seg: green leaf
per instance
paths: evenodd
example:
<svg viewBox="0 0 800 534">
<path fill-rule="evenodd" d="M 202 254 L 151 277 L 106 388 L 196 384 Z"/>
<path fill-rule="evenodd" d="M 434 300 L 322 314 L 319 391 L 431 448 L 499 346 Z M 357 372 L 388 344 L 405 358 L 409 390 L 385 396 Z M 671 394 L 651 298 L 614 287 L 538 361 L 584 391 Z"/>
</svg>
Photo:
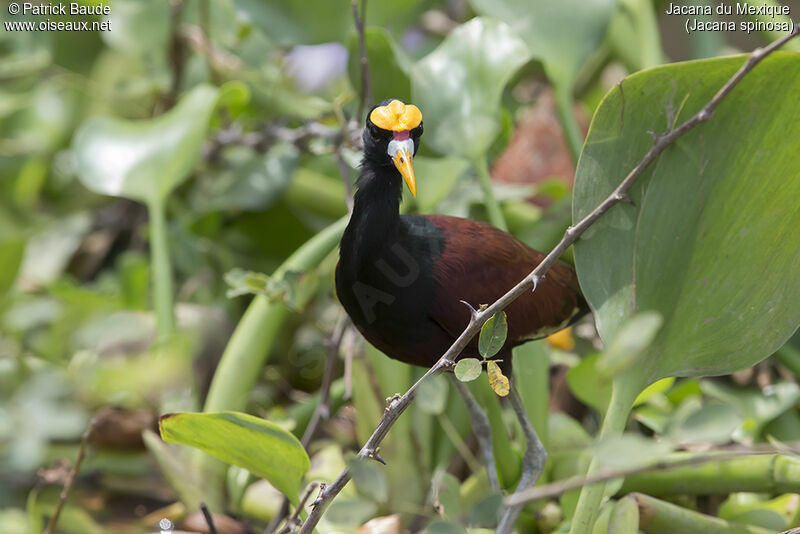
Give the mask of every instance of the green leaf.
<svg viewBox="0 0 800 534">
<path fill-rule="evenodd" d="M 593 354 L 581 360 L 579 364 L 569 369 L 567 373 L 567 383 L 572 393 L 583 403 L 594 408 L 602 413 L 607 408 L 611 394 L 611 384 L 606 381 L 600 380 L 596 368 L 596 363 L 600 356 L 599 352 L 598 354 Z"/>
<path fill-rule="evenodd" d="M 611 436 L 601 437 L 588 449 L 591 453 L 593 460 L 598 462 L 603 466 L 610 469 L 627 469 L 645 465 L 662 460 L 664 456 L 671 452 L 673 448 L 672 444 L 666 441 L 657 441 L 638 434 L 627 433 L 620 436 Z"/>
<path fill-rule="evenodd" d="M 479 337 L 479 351 L 484 359 L 490 358 L 497 354 L 505 343 L 507 336 L 508 325 L 505 312 L 500 311 L 484 323 L 481 329 Z"/>
<path fill-rule="evenodd" d="M 700 385 L 704 394 L 736 410 L 745 420 L 739 432 L 751 437 L 756 437 L 765 425 L 794 406 L 800 399 L 800 386 L 793 382 L 781 382 L 767 386 L 759 391 L 727 385 L 711 380 L 703 380 Z"/>
<path fill-rule="evenodd" d="M 187 508 L 194 510 L 199 509 L 200 503 L 205 503 L 210 507 L 218 507 L 213 509 L 221 509 L 224 505 L 223 494 L 203 484 L 203 478 L 198 469 L 193 467 L 188 457 L 180 454 L 182 452 L 179 447 L 164 443 L 152 430 L 146 429 L 142 435 L 145 446 L 155 459 L 162 473 Z"/>
<path fill-rule="evenodd" d="M 417 391 L 418 406 L 423 412 L 434 415 L 438 415 L 443 413 L 445 409 L 449 390 L 447 380 L 443 375 L 435 375 L 429 377 L 420 384 Z"/>
<path fill-rule="evenodd" d="M 160 117 L 135 122 L 112 118 L 94 118 L 87 121 L 76 133 L 73 146 L 79 177 L 86 187 L 97 193 L 138 200 L 150 204 L 163 201 L 170 192 L 187 178 L 200 156 L 209 120 L 217 99 L 217 90 L 209 86 L 198 86 L 183 97 L 177 106 Z"/>
<path fill-rule="evenodd" d="M 377 462 L 354 455 L 346 462 L 353 480 L 356 487 L 363 496 L 368 497 L 378 503 L 386 503 L 389 497 L 389 488 L 386 473 Z"/>
<path fill-rule="evenodd" d="M 713 117 L 673 143 L 632 187 L 629 193 L 635 205 L 617 205 L 589 229 L 575 247 L 576 266 L 584 293 L 595 311 L 599 332 L 606 342 L 615 338 L 624 323 L 643 309 L 661 313 L 664 323 L 644 357 L 622 375 L 639 387 L 662 377 L 725 374 L 757 363 L 780 347 L 800 325 L 800 285 L 794 283 L 796 268 L 800 263 L 800 215 L 796 199 L 800 197 L 800 151 L 784 140 L 800 136 L 800 123 L 792 118 L 800 112 L 800 56 L 792 53 L 775 53 L 758 65 L 720 104 Z M 605 198 L 653 144 L 648 130 L 662 132 L 697 113 L 744 62 L 743 56 L 668 65 L 633 75 L 607 95 L 596 112 L 577 171 L 574 198 L 574 220 L 579 220 Z"/>
<path fill-rule="evenodd" d="M 601 380 L 608 380 L 635 364 L 652 342 L 663 322 L 661 315 L 657 312 L 641 312 L 632 317 L 620 330 L 610 345 L 601 355 L 596 364 L 596 369 Z"/>
<path fill-rule="evenodd" d="M 342 40 L 352 26 L 352 16 L 349 3 L 345 0 L 310 0 L 302 3 L 273 0 L 237 0 L 236 7 L 242 18 L 252 25 L 256 25 L 279 46 L 289 46 L 299 44 L 309 45 Z"/>
<path fill-rule="evenodd" d="M 122 0 L 115 3 L 109 18 L 113 31 L 100 32 L 100 36 L 109 47 L 153 62 L 164 63 L 166 59 L 164 52 L 168 45 L 170 34 L 170 6 L 159 0 Z"/>
<path fill-rule="evenodd" d="M 548 77 L 556 83 L 565 86 L 571 91 L 572 84 L 580 68 L 591 53 L 595 51 L 605 36 L 606 30 L 616 5 L 616 0 L 561 0 L 557 2 L 521 0 L 470 0 L 470 3 L 479 14 L 494 17 L 507 23 L 512 31 L 526 43 L 530 53 L 544 64 Z"/>
<path fill-rule="evenodd" d="M 618 8 L 612 18 L 608 28 L 608 40 L 614 55 L 623 61 L 628 70 L 632 72 L 656 66 L 664 62 L 664 56 L 661 46 L 661 39 L 655 7 L 651 0 L 620 0 Z"/>
<path fill-rule="evenodd" d="M 169 443 L 178 443 L 198 448 L 223 461 L 244 468 L 268 481 L 287 496 L 293 503 L 297 503 L 302 477 L 310 467 L 310 461 L 303 447 L 294 435 L 270 422 L 247 414 L 236 412 L 218 412 L 214 413 L 179 413 L 163 415 L 159 420 L 159 428 L 163 440 Z"/>
<path fill-rule="evenodd" d="M 481 374 L 482 368 L 480 360 L 473 358 L 465 358 L 457 361 L 454 371 L 456 378 L 463 382 L 469 382 L 478 378 Z"/>
<path fill-rule="evenodd" d="M 607 409 L 611 395 L 611 381 L 602 377 L 596 366 L 603 354 L 593 354 L 583 359 L 578 365 L 567 371 L 567 383 L 571 391 L 578 399 L 602 413 Z M 670 388 L 675 378 L 669 377 L 654 382 L 642 390 L 635 399 L 634 406 L 645 402 L 654 395 L 664 392 Z"/>
<path fill-rule="evenodd" d="M 519 67 L 528 61 L 530 54 L 522 41 L 513 35 L 508 25 L 489 18 L 475 18 L 453 30 L 441 44 L 412 68 L 411 75 L 414 102 L 423 112 L 426 134 L 426 143 L 442 154 L 465 157 L 472 160 L 482 157 L 500 131 L 502 119 L 500 100 L 503 89 L 510 78 Z"/>
<path fill-rule="evenodd" d="M 194 204 L 199 211 L 226 210 L 264 211 L 275 204 L 289 185 L 299 156 L 299 151 L 295 146 L 280 142 L 273 145 L 265 154 L 241 147 L 233 147 L 226 151 L 224 159 L 224 171 L 213 170 L 205 174 L 196 183 L 193 193 Z"/>
<path fill-rule="evenodd" d="M 440 468 L 433 475 L 431 483 L 431 496 L 435 504 L 438 504 L 438 512 L 442 518 L 449 520 L 456 521 L 463 512 L 463 506 L 461 498 L 461 483 L 458 478 Z"/>
<path fill-rule="evenodd" d="M 263 273 L 243 270 L 236 267 L 224 275 L 225 282 L 230 286 L 226 294 L 229 299 L 248 294 L 263 294 L 273 301 L 282 301 L 291 309 L 298 312 L 303 310 L 310 299 L 316 292 L 319 282 L 319 278 L 315 270 L 305 273 L 294 271 L 286 271 L 278 277 L 271 277 Z"/>
<path fill-rule="evenodd" d="M 21 237 L 17 239 L 10 239 L 0 243 L 0 297 L 4 296 L 7 291 L 11 288 L 17 276 L 17 274 L 22 263 L 25 246 L 25 240 Z"/>
<path fill-rule="evenodd" d="M 438 157 L 432 158 L 417 155 L 414 159 L 414 167 L 417 179 L 417 185 L 419 193 L 415 199 L 405 187 L 404 189 L 403 206 L 407 202 L 416 204 L 418 214 L 435 213 L 440 202 L 446 199 L 458 182 L 459 178 L 467 171 L 469 165 L 466 160 L 459 158 Z"/>
<path fill-rule="evenodd" d="M 442 520 L 434 520 L 424 529 L 424 534 L 466 534 L 466 530 L 460 525 Z"/>
<path fill-rule="evenodd" d="M 742 416 L 736 412 L 735 408 L 728 405 L 716 402 L 707 403 L 700 406 L 696 403 L 689 401 L 689 409 L 679 409 L 673 416 L 669 425 L 669 437 L 676 443 L 682 446 L 700 444 L 706 444 L 721 445 L 729 442 L 734 432 L 741 424 L 743 420 Z"/>
<path fill-rule="evenodd" d="M 509 380 L 502 372 L 498 364 L 493 360 L 487 361 L 487 372 L 492 390 L 499 396 L 504 397 L 508 395 L 510 390 L 510 385 Z"/>
</svg>

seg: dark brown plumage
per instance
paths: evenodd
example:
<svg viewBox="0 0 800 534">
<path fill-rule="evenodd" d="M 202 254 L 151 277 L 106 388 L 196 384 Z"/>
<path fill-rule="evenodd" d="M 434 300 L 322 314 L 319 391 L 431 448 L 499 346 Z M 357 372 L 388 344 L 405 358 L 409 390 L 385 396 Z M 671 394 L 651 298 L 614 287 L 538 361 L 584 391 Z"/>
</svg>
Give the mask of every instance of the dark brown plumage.
<svg viewBox="0 0 800 534">
<path fill-rule="evenodd" d="M 339 298 L 355 325 L 367 340 L 389 356 L 408 363 L 430 367 L 450 346 L 469 322 L 469 311 L 461 299 L 475 307 L 495 301 L 532 270 L 545 256 L 491 225 L 466 219 L 439 215 L 413 216 L 399 215 L 403 178 L 415 194 L 416 186 L 410 162 L 419 145 L 422 124 L 400 132 L 378 127 L 368 117 L 363 136 L 365 151 L 351 219 L 341 241 L 340 260 L 336 270 L 336 287 Z M 547 274 L 535 293 L 527 293 L 507 307 L 509 334 L 506 344 L 496 357 L 510 363 L 510 348 L 527 341 L 544 337 L 563 328 L 587 311 L 574 271 L 566 264 L 558 263 Z M 462 353 L 462 357 L 478 355 L 477 336 Z M 383 111 L 390 105 L 403 109 L 386 100 L 377 106 Z"/>
</svg>

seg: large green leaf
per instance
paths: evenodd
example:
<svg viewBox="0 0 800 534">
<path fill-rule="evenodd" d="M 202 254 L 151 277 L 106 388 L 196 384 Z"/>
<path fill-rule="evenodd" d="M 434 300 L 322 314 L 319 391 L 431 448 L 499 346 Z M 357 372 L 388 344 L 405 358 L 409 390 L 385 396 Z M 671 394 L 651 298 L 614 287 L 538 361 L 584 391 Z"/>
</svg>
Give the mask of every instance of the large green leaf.
<svg viewBox="0 0 800 534">
<path fill-rule="evenodd" d="M 79 176 L 84 185 L 97 193 L 139 200 L 147 203 L 160 202 L 190 174 L 200 156 L 209 120 L 217 99 L 217 89 L 201 85 L 184 96 L 176 107 L 159 117 L 135 122 L 112 118 L 93 118 L 86 122 L 76 134 L 73 147 Z"/>
<path fill-rule="evenodd" d="M 616 57 L 623 61 L 627 68 L 631 72 L 655 66 L 664 62 L 664 56 L 661 46 L 661 37 L 658 24 L 656 9 L 651 0 L 619 0 L 619 6 L 609 24 L 608 31 L 608 41 Z M 712 32 L 700 32 L 689 42 L 694 42 L 700 37 L 700 33 L 712 34 Z M 714 35 L 724 35 L 715 32 Z"/>
<path fill-rule="evenodd" d="M 560 0 L 556 2 L 544 0 L 470 0 L 470 4 L 480 14 L 494 17 L 507 23 L 513 32 L 525 41 L 533 56 L 541 60 L 550 78 L 557 84 L 565 86 L 569 91 L 581 66 L 604 38 L 608 24 L 615 8 L 616 0 Z"/>
<path fill-rule="evenodd" d="M 800 264 L 800 153 L 795 142 L 786 141 L 800 137 L 800 100 L 800 56 L 793 53 L 776 53 L 757 66 L 715 111 L 713 118 L 677 140 L 655 161 L 629 191 L 635 205 L 618 205 L 591 227 L 575 247 L 576 265 L 583 290 L 596 314 L 600 335 L 611 341 L 628 318 L 645 309 L 661 313 L 664 322 L 645 356 L 628 371 L 640 386 L 661 377 L 723 374 L 752 365 L 778 349 L 800 324 L 800 284 L 796 283 Z M 743 56 L 669 65 L 635 74 L 608 94 L 596 112 L 577 171 L 574 198 L 574 220 L 580 219 L 603 200 L 650 147 L 652 139 L 648 131 L 662 132 L 695 114 L 744 62 Z"/>
<path fill-rule="evenodd" d="M 475 18 L 452 31 L 439 47 L 417 63 L 411 70 L 412 87 L 414 102 L 423 112 L 427 143 L 440 153 L 472 159 L 482 157 L 500 131 L 502 119 L 500 100 L 503 88 L 515 71 L 529 59 L 530 55 L 524 43 L 513 35 L 507 24 L 488 18 Z"/>
<path fill-rule="evenodd" d="M 310 466 L 310 461 L 302 445 L 294 435 L 282 428 L 266 420 L 239 412 L 219 412 L 215 413 L 176 413 L 162 416 L 159 421 L 159 428 L 163 440 L 169 443 L 178 443 L 198 448 L 227 463 L 239 466 L 265 479 L 296 503 L 301 485 L 302 478 Z"/>
<path fill-rule="evenodd" d="M 278 45 L 283 46 L 319 44 L 334 41 L 344 42 L 349 32 L 353 27 L 353 17 L 351 7 L 351 0 L 308 0 L 301 2 L 282 0 L 235 0 L 235 7 L 240 18 L 244 23 L 257 26 Z M 393 27 L 398 28 L 402 31 L 415 21 L 420 11 L 426 7 L 426 3 L 419 0 L 382 0 L 368 5 L 366 11 L 366 24 L 370 26 Z"/>
</svg>

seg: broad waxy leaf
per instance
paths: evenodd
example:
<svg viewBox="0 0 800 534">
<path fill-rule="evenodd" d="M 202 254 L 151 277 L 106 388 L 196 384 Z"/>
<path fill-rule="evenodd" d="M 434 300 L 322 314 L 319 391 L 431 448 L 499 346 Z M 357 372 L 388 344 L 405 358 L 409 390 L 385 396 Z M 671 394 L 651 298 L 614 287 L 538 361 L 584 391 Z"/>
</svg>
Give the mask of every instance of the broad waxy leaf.
<svg viewBox="0 0 800 534">
<path fill-rule="evenodd" d="M 281 491 L 293 502 L 297 502 L 302 478 L 310 466 L 310 461 L 303 447 L 294 435 L 269 421 L 240 412 L 218 412 L 214 413 L 176 413 L 162 416 L 159 421 L 159 428 L 162 439 L 169 443 L 178 443 L 198 448 L 227 463 L 244 468 L 256 475 L 264 478 Z"/>
<path fill-rule="evenodd" d="M 800 102 L 796 96 L 800 88 L 800 56 L 793 53 L 775 53 L 758 65 L 721 103 L 711 120 L 693 129 L 665 150 L 628 192 L 636 205 L 617 205 L 586 232 L 574 249 L 580 283 L 596 315 L 599 332 L 607 342 L 615 338 L 622 324 L 641 310 L 655 310 L 663 316 L 663 325 L 644 357 L 625 374 L 641 386 L 661 377 L 725 374 L 752 365 L 777 350 L 800 325 L 800 284 L 796 284 L 800 255 L 800 209 L 800 154 L 795 143 L 786 141 L 800 137 Z M 576 222 L 599 204 L 653 144 L 648 130 L 663 132 L 699 111 L 745 60 L 742 56 L 669 65 L 632 75 L 605 97 L 594 117 L 576 175 L 573 214 Z"/>
<path fill-rule="evenodd" d="M 257 26 L 278 45 L 283 46 L 320 44 L 335 41 L 344 41 L 353 27 L 353 18 L 350 0 L 308 0 L 304 2 L 294 2 L 283 0 L 236 0 L 236 6 L 239 16 L 247 22 Z M 419 13 L 427 4 L 417 0 L 383 0 L 367 7 L 365 26 L 398 26 L 404 29 L 418 17 Z"/>
<path fill-rule="evenodd" d="M 456 378 L 462 382 L 469 382 L 475 380 L 480 376 L 482 369 L 481 362 L 476 358 L 463 358 L 457 362 L 454 371 Z"/>
<path fill-rule="evenodd" d="M 579 400 L 601 412 L 607 409 L 611 395 L 612 385 L 612 380 L 603 377 L 596 367 L 602 355 L 598 353 L 587 356 L 577 365 L 569 370 L 567 374 L 567 383 L 573 393 Z M 669 390 L 675 380 L 672 376 L 657 381 L 642 390 L 635 399 L 634 406 L 644 403 L 653 396 Z"/>
<path fill-rule="evenodd" d="M 417 63 L 411 70 L 413 100 L 423 113 L 426 143 L 442 154 L 465 157 L 470 160 L 482 157 L 500 131 L 502 119 L 500 101 L 503 88 L 515 71 L 529 59 L 530 55 L 524 43 L 512 33 L 505 23 L 488 18 L 477 17 L 454 29 L 440 46 Z"/>
<path fill-rule="evenodd" d="M 661 39 L 655 5 L 649 0 L 619 0 L 619 6 L 609 23 L 608 34 L 608 41 L 615 55 L 620 58 L 631 72 L 655 66 L 664 62 L 664 56 L 661 46 Z"/>
<path fill-rule="evenodd" d="M 632 317 L 621 329 L 610 345 L 602 354 L 596 363 L 597 372 L 601 379 L 607 380 L 635 364 L 643 354 L 654 338 L 663 322 L 659 313 L 652 312 L 642 312 Z"/>
<path fill-rule="evenodd" d="M 405 187 L 403 191 L 403 204 L 412 203 L 416 205 L 418 214 L 437 213 L 439 204 L 448 197 L 460 178 L 468 168 L 468 162 L 461 158 L 416 156 L 414 160 L 414 165 L 419 193 L 415 199 Z"/>
<path fill-rule="evenodd" d="M 571 91 L 571 86 L 580 68 L 588 57 L 605 37 L 606 30 L 616 5 L 616 0 L 561 0 L 557 2 L 542 0 L 470 0 L 470 3 L 479 14 L 494 17 L 507 23 L 512 31 L 524 40 L 531 54 L 542 61 L 549 76 L 553 81 Z"/>
<path fill-rule="evenodd" d="M 73 146 L 79 177 L 86 187 L 97 193 L 138 200 L 146 203 L 161 202 L 176 187 L 186 179 L 200 156 L 209 119 L 216 103 L 218 91 L 213 87 L 201 85 L 186 94 L 172 110 L 157 118 L 135 122 L 105 117 L 89 119 L 76 133 Z"/>
<path fill-rule="evenodd" d="M 504 344 L 506 340 L 508 326 L 505 312 L 501 311 L 493 316 L 482 325 L 479 337 L 479 351 L 483 358 L 490 358 L 497 354 Z"/>
<path fill-rule="evenodd" d="M 503 397 L 508 395 L 510 390 L 510 385 L 509 380 L 502 372 L 498 364 L 495 361 L 491 360 L 487 362 L 487 373 L 489 377 L 490 386 L 498 396 Z"/>
</svg>

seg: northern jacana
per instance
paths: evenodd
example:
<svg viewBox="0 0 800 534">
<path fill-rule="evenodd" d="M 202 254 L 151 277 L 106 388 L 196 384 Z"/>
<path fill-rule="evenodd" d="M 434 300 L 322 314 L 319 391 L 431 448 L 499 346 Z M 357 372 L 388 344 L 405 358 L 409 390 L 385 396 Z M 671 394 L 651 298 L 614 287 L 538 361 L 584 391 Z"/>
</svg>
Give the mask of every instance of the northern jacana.
<svg viewBox="0 0 800 534">
<path fill-rule="evenodd" d="M 481 304 L 491 304 L 532 271 L 545 256 L 510 235 L 488 224 L 468 219 L 438 215 L 400 215 L 399 209 L 404 181 L 414 197 L 417 191 L 412 161 L 418 149 L 423 131 L 422 114 L 418 108 L 395 99 L 381 101 L 369 112 L 363 132 L 364 154 L 351 217 L 341 241 L 339 262 L 336 269 L 337 296 L 356 327 L 370 343 L 390 357 L 411 364 L 431 367 L 453 343 L 470 321 L 470 312 L 462 300 L 477 309 Z M 511 348 L 524 342 L 544 337 L 564 328 L 587 310 L 575 273 L 567 264 L 559 263 L 552 267 L 535 291 L 523 295 L 507 308 L 508 340 L 495 358 L 502 359 L 508 371 L 511 360 Z M 478 357 L 477 335 L 460 355 Z M 512 387 L 511 402 L 519 416 L 521 404 Z"/>
</svg>

